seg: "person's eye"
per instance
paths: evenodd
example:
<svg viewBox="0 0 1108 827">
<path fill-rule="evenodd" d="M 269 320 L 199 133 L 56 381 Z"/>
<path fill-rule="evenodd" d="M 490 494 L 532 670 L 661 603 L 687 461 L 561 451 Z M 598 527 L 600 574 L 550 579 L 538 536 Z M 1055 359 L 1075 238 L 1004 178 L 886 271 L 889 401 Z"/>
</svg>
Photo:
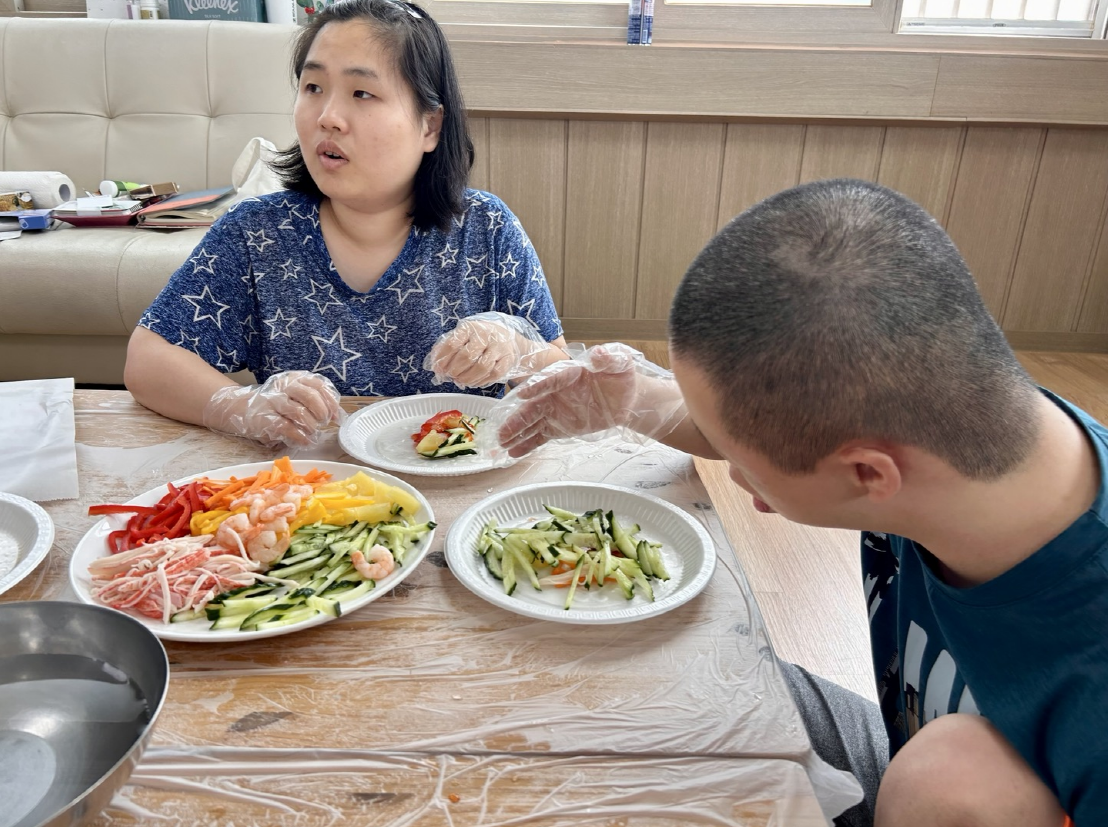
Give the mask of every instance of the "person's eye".
<svg viewBox="0 0 1108 827">
<path fill-rule="evenodd" d="M 305 83 L 303 87 L 303 91 L 308 94 L 316 94 L 320 92 L 321 88 L 317 84 L 311 83 Z"/>
<path fill-rule="evenodd" d="M 362 99 L 370 99 L 374 97 L 374 95 L 364 90 L 358 90 L 354 92 L 354 97 Z"/>
</svg>

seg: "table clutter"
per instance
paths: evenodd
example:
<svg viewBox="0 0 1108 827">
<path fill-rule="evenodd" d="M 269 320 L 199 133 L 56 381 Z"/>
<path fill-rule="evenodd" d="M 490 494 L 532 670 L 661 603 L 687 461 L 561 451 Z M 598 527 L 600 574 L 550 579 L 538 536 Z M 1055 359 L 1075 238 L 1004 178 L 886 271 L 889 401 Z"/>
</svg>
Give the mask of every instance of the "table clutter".
<svg viewBox="0 0 1108 827">
<path fill-rule="evenodd" d="M 364 824 L 634 824 L 820 825 L 856 800 L 856 784 L 816 759 L 778 668 L 753 596 L 690 457 L 663 447 L 600 443 L 573 452 L 549 446 L 511 467 L 445 478 L 406 471 L 398 480 L 420 496 L 438 526 L 420 555 L 403 559 L 404 577 L 378 579 L 374 600 L 275 637 L 241 626 L 230 640 L 197 617 L 190 642 L 166 641 L 172 671 L 166 700 L 143 758 L 95 824 L 248 822 L 321 826 L 343 820 Z M 80 578 L 88 574 L 84 548 L 110 558 L 105 534 L 127 515 L 89 516 L 89 508 L 164 492 L 169 481 L 256 475 L 275 461 L 271 451 L 151 414 L 124 392 L 77 391 L 74 398 L 81 499 L 46 503 L 57 537 L 48 557 L 0 601 L 82 600 Z M 703 582 L 662 613 L 644 595 L 614 595 L 626 607 L 648 607 L 618 622 L 595 619 L 614 596 L 583 588 L 572 603 L 579 619 L 571 624 L 536 618 L 527 601 L 507 605 L 460 579 L 464 561 L 486 566 L 469 537 L 494 518 L 507 529 L 519 518 L 540 518 L 542 504 L 556 520 L 597 510 L 600 529 L 638 537 L 660 553 L 670 580 L 658 583 L 679 585 L 687 573 Z M 393 478 L 350 457 L 333 432 L 325 442 L 290 457 L 296 475 L 326 471 L 341 479 L 353 466 L 376 486 Z M 324 577 L 315 548 L 301 543 L 283 576 L 303 586 L 293 567 L 310 562 L 302 578 L 310 589 Z M 171 638 L 170 624 L 130 613 L 148 630 Z M 364 407 L 362 400 L 343 400 L 348 410 Z M 449 537 L 455 525 L 467 536 Z"/>
<path fill-rule="evenodd" d="M 140 183 L 117 180 L 103 180 L 97 192 L 75 197 L 75 189 L 71 180 L 59 172 L 0 172 L 0 240 L 18 238 L 22 231 L 56 229 L 61 221 L 76 227 L 114 227 L 132 225 L 154 229 L 162 229 L 210 226 L 236 202 L 237 187 L 232 185 L 182 193 L 175 182 Z"/>
</svg>

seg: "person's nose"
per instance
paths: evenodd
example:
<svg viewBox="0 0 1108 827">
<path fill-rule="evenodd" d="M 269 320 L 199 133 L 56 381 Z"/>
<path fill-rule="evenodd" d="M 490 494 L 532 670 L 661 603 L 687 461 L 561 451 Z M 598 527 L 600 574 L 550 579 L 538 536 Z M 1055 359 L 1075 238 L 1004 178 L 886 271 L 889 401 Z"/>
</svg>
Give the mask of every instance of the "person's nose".
<svg viewBox="0 0 1108 827">
<path fill-rule="evenodd" d="M 321 128 L 325 130 L 333 130 L 341 132 L 346 131 L 347 123 L 341 102 L 337 100 L 334 96 L 329 96 L 325 102 L 318 119 L 318 123 Z"/>
<path fill-rule="evenodd" d="M 738 485 L 739 487 L 752 494 L 754 493 L 742 473 L 733 465 L 728 465 L 728 474 L 732 481 Z"/>
</svg>

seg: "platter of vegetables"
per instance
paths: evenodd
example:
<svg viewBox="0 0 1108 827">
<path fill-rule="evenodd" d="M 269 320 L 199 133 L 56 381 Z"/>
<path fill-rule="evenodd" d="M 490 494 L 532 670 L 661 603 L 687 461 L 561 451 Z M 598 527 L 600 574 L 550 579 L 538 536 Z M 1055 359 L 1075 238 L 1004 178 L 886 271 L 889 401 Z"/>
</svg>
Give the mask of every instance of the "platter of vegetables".
<svg viewBox="0 0 1108 827">
<path fill-rule="evenodd" d="M 471 507 L 454 522 L 447 536 L 445 551 L 451 570 L 468 589 L 491 603 L 527 617 L 577 624 L 611 624 L 643 620 L 672 610 L 694 598 L 710 581 L 716 562 L 715 547 L 706 529 L 693 515 L 661 499 L 625 488 L 604 484 L 559 482 L 530 485 L 496 494 Z"/>
<path fill-rule="evenodd" d="M 271 463 L 255 463 L 218 469 L 162 485 L 124 503 L 93 505 L 89 516 L 102 517 L 78 543 L 70 563 L 70 581 L 80 600 L 130 613 L 163 639 L 191 641 L 243 640 L 285 634 L 330 621 L 378 599 L 411 574 L 429 550 L 436 529 L 430 504 L 413 486 L 391 476 L 352 465 L 319 461 L 291 461 L 286 457 Z"/>
<path fill-rule="evenodd" d="M 482 454 L 475 438 L 499 399 L 472 394 L 442 393 L 396 398 L 374 403 L 349 416 L 341 427 L 339 436 L 342 447 L 351 456 L 367 464 L 387 471 L 422 476 L 460 476 L 483 472 L 494 467 L 492 460 Z"/>
</svg>

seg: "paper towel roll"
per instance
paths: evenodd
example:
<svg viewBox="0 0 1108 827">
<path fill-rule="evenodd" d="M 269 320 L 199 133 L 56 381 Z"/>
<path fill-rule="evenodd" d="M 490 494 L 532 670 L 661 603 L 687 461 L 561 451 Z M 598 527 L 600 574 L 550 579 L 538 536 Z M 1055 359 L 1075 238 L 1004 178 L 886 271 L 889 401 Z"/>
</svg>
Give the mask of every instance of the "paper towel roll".
<svg viewBox="0 0 1108 827">
<path fill-rule="evenodd" d="M 293 24 L 297 22 L 297 5 L 296 0 L 265 0 L 266 17 L 267 23 L 288 24 Z"/>
<path fill-rule="evenodd" d="M 36 208 L 43 209 L 52 208 L 78 197 L 73 181 L 61 172 L 39 171 L 0 171 L 0 192 L 21 191 L 30 192 Z"/>
</svg>

